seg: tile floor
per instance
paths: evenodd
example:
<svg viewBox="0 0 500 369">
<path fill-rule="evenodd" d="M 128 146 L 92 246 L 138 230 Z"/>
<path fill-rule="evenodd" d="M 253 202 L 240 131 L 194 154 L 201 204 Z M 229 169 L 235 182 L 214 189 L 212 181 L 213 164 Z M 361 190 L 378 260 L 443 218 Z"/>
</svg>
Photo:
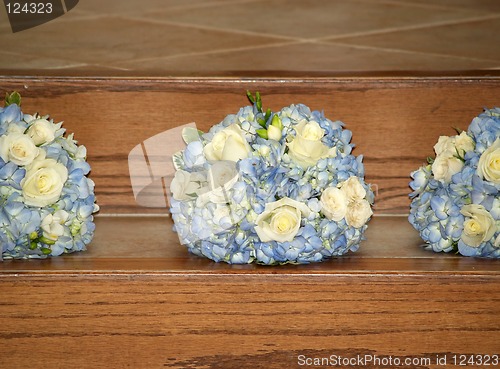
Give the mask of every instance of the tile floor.
<svg viewBox="0 0 500 369">
<path fill-rule="evenodd" d="M 500 0 L 146 0 L 82 0 L 74 9 L 54 21 L 17 33 L 12 33 L 4 7 L 0 11 L 0 75 L 23 74 L 125 76 L 319 76 L 339 73 L 390 72 L 479 70 L 486 74 L 500 67 Z"/>
</svg>

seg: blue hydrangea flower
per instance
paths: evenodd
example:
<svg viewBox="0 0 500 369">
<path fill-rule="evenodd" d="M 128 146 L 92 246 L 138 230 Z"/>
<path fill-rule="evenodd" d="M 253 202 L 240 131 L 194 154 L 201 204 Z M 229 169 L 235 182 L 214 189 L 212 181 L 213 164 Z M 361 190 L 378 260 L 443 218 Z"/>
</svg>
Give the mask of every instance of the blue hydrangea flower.
<svg viewBox="0 0 500 369">
<path fill-rule="evenodd" d="M 25 204 L 23 192 L 23 182 L 30 169 L 30 165 L 19 166 L 8 160 L 0 159 L 0 240 L 2 259 L 44 258 L 84 250 L 93 238 L 95 227 L 92 216 L 99 209 L 95 203 L 94 184 L 92 180 L 86 177 L 90 171 L 90 167 L 86 160 L 86 149 L 82 146 L 78 146 L 72 135 L 63 138 L 65 132 L 60 123 L 55 123 L 46 116 L 23 114 L 19 106 L 14 103 L 4 108 L 0 108 L 0 137 L 9 133 L 14 125 L 16 132 L 20 128 L 29 135 L 29 128 L 39 120 L 45 120 L 53 131 L 53 140 L 38 145 L 43 154 L 36 159 L 43 158 L 55 161 L 66 168 L 68 175 L 58 198 L 54 203 L 47 206 L 32 206 Z"/>
<path fill-rule="evenodd" d="M 352 177 L 357 177 L 362 198 L 349 199 L 349 210 L 352 202 L 363 201 L 372 205 L 374 196 L 370 186 L 364 182 L 364 168 L 361 156 L 352 156 L 352 132 L 343 129 L 343 122 L 328 120 L 321 111 L 314 111 L 302 104 L 288 106 L 275 113 L 262 110 L 261 102 L 257 97 L 252 105 L 241 108 L 237 114 L 228 115 L 223 121 L 215 125 L 197 141 L 189 144 L 175 159 L 178 171 L 204 173 L 198 178 L 209 178 L 213 163 L 205 157 L 204 148 L 211 143 L 210 150 L 223 150 L 220 146 L 233 145 L 240 152 L 248 150 L 246 157 L 236 160 L 235 167 L 237 175 L 231 175 L 216 189 L 210 181 L 192 186 L 188 183 L 182 184 L 187 188 L 198 188 L 198 193 L 182 198 L 171 198 L 170 209 L 180 241 L 194 254 L 217 261 L 236 264 L 255 263 L 265 264 L 306 263 L 316 262 L 357 250 L 367 227 L 366 222 L 371 214 L 371 210 L 365 221 L 356 227 L 348 224 L 347 215 L 338 221 L 327 218 L 323 212 L 322 193 L 329 187 L 340 188 Z M 263 241 L 264 237 L 258 233 L 258 223 L 269 213 L 269 207 L 284 198 L 301 208 L 305 213 L 297 212 L 291 217 L 295 220 L 292 237 L 286 236 L 286 240 L 278 238 Z M 305 142 L 306 152 L 298 155 L 309 155 L 310 166 L 299 164 L 295 156 L 290 153 L 290 143 L 294 140 L 312 140 L 317 140 L 312 145 Z M 223 190 L 225 194 L 225 203 L 220 203 L 220 195 L 215 198 L 210 193 Z M 270 136 L 270 126 L 279 133 Z M 315 148 L 321 148 L 321 155 L 316 155 Z M 233 125 L 237 125 L 239 129 L 226 130 Z M 183 188 L 176 181 L 175 188 Z M 312 152 L 307 152 L 308 147 L 313 147 Z M 298 145 L 294 149 L 300 150 L 302 146 Z"/>
<path fill-rule="evenodd" d="M 463 167 L 451 176 L 451 180 L 436 179 L 431 165 L 424 166 L 411 174 L 413 181 L 409 182 L 413 192 L 409 195 L 412 199 L 410 210 L 409 221 L 418 232 L 431 250 L 438 252 L 456 252 L 465 256 L 470 256 L 496 258 L 500 258 L 500 178 L 487 178 L 482 175 L 478 168 L 482 164 L 481 157 L 491 151 L 494 144 L 500 140 L 500 108 L 486 110 L 477 117 L 473 119 L 466 132 L 465 143 L 466 150 L 463 156 Z M 457 135 L 448 139 L 453 146 L 462 145 Z M 471 204 L 478 214 L 468 212 Z M 472 221 L 474 225 L 474 231 L 469 230 Z"/>
</svg>

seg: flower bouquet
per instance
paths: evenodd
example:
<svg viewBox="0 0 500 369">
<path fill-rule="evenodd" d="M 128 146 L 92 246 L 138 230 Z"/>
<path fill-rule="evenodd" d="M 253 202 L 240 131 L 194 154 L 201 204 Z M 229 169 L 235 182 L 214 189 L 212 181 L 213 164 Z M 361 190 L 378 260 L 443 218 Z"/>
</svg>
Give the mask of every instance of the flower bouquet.
<svg viewBox="0 0 500 369">
<path fill-rule="evenodd" d="M 428 165 L 422 167 L 411 174 L 413 180 L 409 185 L 414 191 L 409 195 L 412 199 L 409 221 L 433 251 L 457 252 L 465 256 L 475 256 L 496 258 L 500 256 L 500 108 L 486 110 L 472 121 L 467 131 L 458 132 L 453 137 L 441 136 L 434 147 L 436 158 L 428 158 Z"/>
<path fill-rule="evenodd" d="M 92 214 L 98 210 L 95 200 L 93 181 L 86 177 L 90 170 L 90 166 L 86 161 L 86 147 L 77 145 L 72 134 L 64 138 L 65 129 L 61 128 L 62 123 L 56 124 L 46 116 L 22 114 L 20 107 L 21 98 L 18 93 L 7 94 L 5 108 L 0 108 L 0 237 L 1 255 L 3 259 L 42 258 L 83 250 L 92 239 L 95 227 Z"/>
<path fill-rule="evenodd" d="M 364 169 L 361 156 L 352 156 L 351 131 L 342 129 L 343 123 L 327 119 L 322 112 L 312 111 L 304 104 L 292 105 L 274 113 L 269 109 L 264 112 L 259 92 L 255 96 L 247 93 L 252 105 L 241 108 L 237 114 L 228 116 L 205 133 L 192 128 L 182 131 L 187 147 L 174 156 L 175 176 L 171 183 L 170 211 L 180 240 L 192 253 L 218 261 L 240 264 L 254 262 L 264 264 L 306 263 L 318 261 L 357 250 L 372 213 L 373 193 L 364 180 Z"/>
</svg>

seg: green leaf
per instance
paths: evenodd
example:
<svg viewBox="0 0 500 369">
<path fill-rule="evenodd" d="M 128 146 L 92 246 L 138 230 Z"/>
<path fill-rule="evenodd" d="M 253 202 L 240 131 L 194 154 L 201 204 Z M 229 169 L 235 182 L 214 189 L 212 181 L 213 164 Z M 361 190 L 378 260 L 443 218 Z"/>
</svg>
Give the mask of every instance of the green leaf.
<svg viewBox="0 0 500 369">
<path fill-rule="evenodd" d="M 35 250 L 37 247 L 37 243 L 35 242 L 31 242 L 30 245 L 30 250 Z"/>
<path fill-rule="evenodd" d="M 255 102 L 255 100 L 252 94 L 249 90 L 247 90 L 247 94 L 246 92 L 248 98 L 253 105 Z"/>
<path fill-rule="evenodd" d="M 458 155 L 454 156 L 463 162 L 465 162 L 465 159 L 463 155 L 461 155 L 456 146 L 455 149 L 455 150 L 457 154 Z"/>
<path fill-rule="evenodd" d="M 5 102 L 5 106 L 9 106 L 10 105 L 15 104 L 19 106 L 21 105 L 21 95 L 17 92 L 15 91 L 11 93 L 12 94 L 6 93 Z"/>
<path fill-rule="evenodd" d="M 256 95 L 256 106 L 258 110 L 258 111 L 262 112 L 262 102 L 261 97 L 259 92 L 257 90 Z"/>
<path fill-rule="evenodd" d="M 185 127 L 182 131 L 182 137 L 185 143 L 188 144 L 195 141 L 200 141 L 200 134 L 198 129 L 191 127 Z"/>
<path fill-rule="evenodd" d="M 272 112 L 270 108 L 268 108 L 265 115 L 265 118 L 264 118 L 266 122 L 268 121 L 272 113 Z"/>
<path fill-rule="evenodd" d="M 460 130 L 462 129 L 456 127 L 452 127 L 459 136 L 463 131 L 464 130 Z"/>
<path fill-rule="evenodd" d="M 256 132 L 261 138 L 268 139 L 268 134 L 267 129 L 259 129 L 257 130 L 256 131 Z"/>
<path fill-rule="evenodd" d="M 43 236 L 41 236 L 40 239 L 40 241 L 48 245 L 54 245 L 55 243 L 55 241 L 47 238 Z"/>
<path fill-rule="evenodd" d="M 427 157 L 427 163 L 429 164 L 433 164 L 435 159 L 431 157 Z"/>
<path fill-rule="evenodd" d="M 183 168 L 184 166 L 183 155 L 182 151 L 178 151 L 180 152 L 175 153 L 172 158 L 174 167 L 176 170 L 177 171 Z"/>
<path fill-rule="evenodd" d="M 275 114 L 273 117 L 272 122 L 271 124 L 276 127 L 280 129 L 281 130 L 283 129 L 283 125 L 278 115 Z"/>
<path fill-rule="evenodd" d="M 266 120 L 262 119 L 263 118 L 258 118 L 257 121 L 261 127 L 262 126 L 264 128 L 266 128 Z"/>
<path fill-rule="evenodd" d="M 49 248 L 42 248 L 41 250 L 44 255 L 49 255 L 51 253 L 51 249 Z"/>
</svg>

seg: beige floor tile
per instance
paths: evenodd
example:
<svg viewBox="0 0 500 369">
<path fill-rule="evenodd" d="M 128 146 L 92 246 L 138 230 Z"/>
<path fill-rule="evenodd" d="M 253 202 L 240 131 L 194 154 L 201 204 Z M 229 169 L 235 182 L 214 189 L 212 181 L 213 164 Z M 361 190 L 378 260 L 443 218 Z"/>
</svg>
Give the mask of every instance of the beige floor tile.
<svg viewBox="0 0 500 369">
<path fill-rule="evenodd" d="M 500 18 L 487 20 L 421 29 L 395 32 L 377 35 L 338 39 L 334 42 L 340 42 L 344 44 L 365 45 L 376 47 L 407 50 L 425 53 L 492 60 L 500 61 L 500 49 L 498 46 L 500 42 Z"/>
<path fill-rule="evenodd" d="M 493 67 L 495 63 L 472 61 L 447 57 L 438 57 L 422 54 L 387 52 L 376 50 L 359 49 L 350 47 L 324 44 L 305 44 L 286 45 L 279 47 L 264 47 L 259 49 L 221 53 L 192 57 L 170 58 L 136 62 L 132 61 L 119 63 L 118 66 L 123 67 L 153 75 L 179 75 L 192 76 L 215 75 L 225 76 L 252 75 L 270 75 L 284 73 L 299 76 L 315 75 L 331 72 L 356 71 L 413 70 L 417 71 L 426 70 L 454 70 L 475 69 Z"/>
<path fill-rule="evenodd" d="M 153 12 L 147 15 L 151 18 L 225 29 L 248 31 L 264 34 L 270 34 L 301 38 L 309 38 L 324 37 L 330 35 L 341 35 L 419 24 L 423 24 L 446 20 L 464 19 L 473 15 L 484 13 L 467 10 L 441 10 L 418 7 L 366 1 L 340 0 L 295 0 L 291 1 L 275 0 L 196 9 L 190 10 L 177 10 L 161 12 Z"/>
<path fill-rule="evenodd" d="M 97 14 L 114 15 L 121 15 L 125 14 L 130 15 L 136 15 L 152 11 L 163 10 L 182 7 L 190 7 L 194 5 L 201 5 L 212 2 L 205 0 L 104 0 L 84 0 L 79 2 L 78 7 L 80 10 Z"/>
<path fill-rule="evenodd" d="M 81 63 L 53 58 L 30 55 L 0 52 L 0 70 L 7 72 L 10 71 L 14 75 L 16 71 L 23 70 L 40 70 L 49 69 L 60 70 L 67 69 L 69 70 L 77 68 L 84 68 L 88 65 Z"/>
<path fill-rule="evenodd" d="M 342 72 L 449 70 L 498 69 L 500 62 L 499 35 L 500 31 L 500 0 L 143 0 L 82 0 L 71 12 L 55 20 L 32 29 L 12 34 L 5 11 L 0 11 L 0 74 L 17 74 L 21 71 L 36 74 L 59 75 L 190 76 L 275 75 L 328 74 Z M 495 11 L 499 13 L 499 18 L 474 22 L 469 19 L 489 17 Z M 308 39 L 328 41 L 297 43 Z"/>
<path fill-rule="evenodd" d="M 420 6 L 425 6 L 446 7 L 458 9 L 469 9 L 486 11 L 491 12 L 500 12 L 500 1 L 496 0 L 396 0 L 396 1 L 407 4 L 414 4 Z"/>
<path fill-rule="evenodd" d="M 26 54 L 37 55 L 81 63 L 96 63 L 104 65 L 118 61 L 169 56 L 181 54 L 238 47 L 242 45 L 265 45 L 276 41 L 267 37 L 237 35 L 225 32 L 209 31 L 190 28 L 185 29 L 173 26 L 128 20 L 117 17 L 104 17 L 99 19 L 75 21 L 70 23 L 56 22 L 50 22 L 43 26 L 13 34 L 9 33 L 0 33 L 0 40 L 3 50 L 12 51 L 17 50 L 21 47 Z"/>
</svg>

